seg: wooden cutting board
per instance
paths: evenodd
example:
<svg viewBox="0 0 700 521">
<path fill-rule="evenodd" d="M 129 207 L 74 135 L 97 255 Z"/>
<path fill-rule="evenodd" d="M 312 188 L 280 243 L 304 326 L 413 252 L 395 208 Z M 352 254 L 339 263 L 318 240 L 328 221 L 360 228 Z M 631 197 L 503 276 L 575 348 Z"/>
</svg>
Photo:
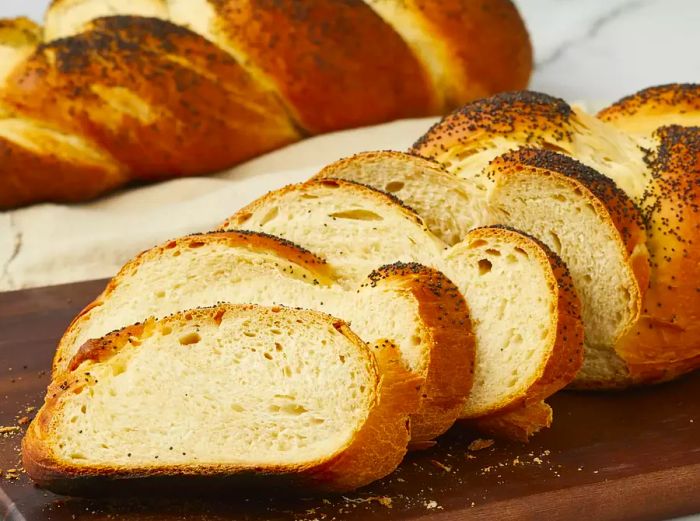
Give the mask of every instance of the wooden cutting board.
<svg viewBox="0 0 700 521">
<path fill-rule="evenodd" d="M 242 520 L 376 520 L 417 519 L 434 521 L 527 519 L 538 520 L 653 520 L 700 512 L 700 373 L 669 384 L 619 393 L 561 393 L 550 400 L 555 412 L 554 426 L 526 445 L 497 442 L 493 447 L 471 452 L 466 446 L 478 436 L 463 426 L 456 426 L 432 449 L 412 454 L 392 476 L 357 493 L 325 498 L 268 499 L 276 491 L 262 491 L 260 496 L 202 498 L 141 498 L 89 500 L 60 497 L 36 488 L 22 472 L 16 480 L 7 478 L 7 469 L 18 468 L 19 446 L 25 425 L 14 431 L 0 434 L 0 519 L 34 521 L 83 519 L 141 521 L 196 519 L 205 521 Z M 104 280 L 17 292 L 0 294 L 0 426 L 14 427 L 22 417 L 31 418 L 42 400 L 55 343 L 72 317 L 104 287 Z"/>
</svg>

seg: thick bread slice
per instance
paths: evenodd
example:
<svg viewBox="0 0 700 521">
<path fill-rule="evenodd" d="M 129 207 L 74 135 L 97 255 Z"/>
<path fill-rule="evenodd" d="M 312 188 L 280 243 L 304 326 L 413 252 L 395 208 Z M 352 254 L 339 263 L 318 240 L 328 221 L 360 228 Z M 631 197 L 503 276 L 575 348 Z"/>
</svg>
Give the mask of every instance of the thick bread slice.
<svg viewBox="0 0 700 521">
<path fill-rule="evenodd" d="M 642 297 L 649 279 L 649 262 L 640 210 L 613 181 L 567 156 L 546 150 L 527 148 L 504 154 L 493 161 L 485 171 L 495 183 L 489 203 L 494 220 L 524 231 L 543 241 L 563 259 L 571 273 L 577 293 L 581 299 L 586 349 L 583 366 L 575 382 L 577 386 L 598 388 L 627 386 L 632 381 L 617 357 L 616 348 L 621 337 L 629 332 L 640 316 Z M 609 362 L 601 367 L 600 360 L 608 358 Z"/>
<path fill-rule="evenodd" d="M 524 88 L 527 84 L 532 66 L 532 49 L 525 26 L 512 2 L 507 0 L 364 0 L 404 38 L 429 73 L 441 99 L 442 111 L 452 109 L 466 102 L 492 93 Z M 508 64 L 502 68 L 499 63 Z"/>
<path fill-rule="evenodd" d="M 343 179 L 367 185 L 395 196 L 412 208 L 423 220 L 432 233 L 450 246 L 463 239 L 469 230 L 485 224 L 486 209 L 484 204 L 480 212 L 474 212 L 481 200 L 473 201 L 465 183 L 458 177 L 445 171 L 439 163 L 401 152 L 389 151 L 361 153 L 335 162 L 322 169 L 313 179 Z"/>
<path fill-rule="evenodd" d="M 0 100 L 21 116 L 44 121 L 66 133 L 81 135 L 101 146 L 119 162 L 127 166 L 132 178 L 151 179 L 167 176 L 200 174 L 220 170 L 245 159 L 298 139 L 298 134 L 276 97 L 260 88 L 250 75 L 225 52 L 195 33 L 160 19 L 125 16 L 115 16 L 92 21 L 87 30 L 77 35 L 43 44 L 26 60 L 13 69 L 8 78 Z"/>
<path fill-rule="evenodd" d="M 461 243 L 449 248 L 427 230 L 418 216 L 389 195 L 355 183 L 339 180 L 321 180 L 293 186 L 271 193 L 238 212 L 224 224 L 224 228 L 245 228 L 269 232 L 300 242 L 305 247 L 324 256 L 347 284 L 364 276 L 368 266 L 397 258 L 433 266 L 443 272 L 455 283 L 467 300 L 475 330 L 477 348 L 474 386 L 461 417 L 470 418 L 506 411 L 522 404 L 541 400 L 568 383 L 580 367 L 582 335 L 577 298 L 565 267 L 541 244 L 515 231 L 493 228 L 474 230 Z"/>
<path fill-rule="evenodd" d="M 23 440 L 23 460 L 26 471 L 39 485 L 64 494 L 107 492 L 125 487 L 154 485 L 190 487 L 238 477 L 241 481 L 257 477 L 262 481 L 279 476 L 293 485 L 335 491 L 350 490 L 385 476 L 397 467 L 409 442 L 408 413 L 416 407 L 415 380 L 403 373 L 397 360 L 385 359 L 386 350 L 376 360 L 365 343 L 338 319 L 316 312 L 277 307 L 219 305 L 208 308 L 182 312 L 158 321 L 151 319 L 85 344 L 71 363 L 71 370 L 50 385 L 45 402 Z"/>
<path fill-rule="evenodd" d="M 447 430 L 458 416 L 472 382 L 474 346 L 468 311 L 460 293 L 441 273 L 416 264 L 387 266 L 372 272 L 369 278 L 346 290 L 336 282 L 332 270 L 319 258 L 287 241 L 257 233 L 221 232 L 180 238 L 145 252 L 126 265 L 110 283 L 105 291 L 74 320 L 59 344 L 54 363 L 55 376 L 65 372 L 68 362 L 84 342 L 147 316 L 161 317 L 173 312 L 219 302 L 246 303 L 269 305 L 281 304 L 323 311 L 348 320 L 360 336 L 378 349 L 395 352 L 412 374 L 423 380 L 414 392 L 423 396 L 420 407 L 412 416 L 413 441 L 429 440 Z"/>
<path fill-rule="evenodd" d="M 667 84 L 644 89 L 632 95 L 625 97 L 599 112 L 597 117 L 629 133 L 649 136 L 660 127 L 672 125 L 693 126 L 700 126 L 700 84 Z"/>
</svg>

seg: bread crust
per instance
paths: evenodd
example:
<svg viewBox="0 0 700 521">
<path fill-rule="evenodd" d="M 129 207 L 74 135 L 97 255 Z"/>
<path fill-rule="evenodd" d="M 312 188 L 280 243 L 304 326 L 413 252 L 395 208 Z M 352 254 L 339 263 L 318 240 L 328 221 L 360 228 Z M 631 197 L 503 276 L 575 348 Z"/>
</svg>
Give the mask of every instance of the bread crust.
<svg viewBox="0 0 700 521">
<path fill-rule="evenodd" d="M 299 136 L 276 97 L 261 89 L 242 67 L 225 52 L 195 33 L 160 19 L 125 16 L 115 16 L 92 21 L 88 30 L 75 36 L 43 44 L 11 73 L 0 95 L 1 99 L 20 115 L 48 122 L 65 133 L 85 136 L 96 143 L 127 167 L 131 178 L 150 180 L 168 177 L 202 174 L 223 169 L 243 160 L 296 140 Z"/>
<path fill-rule="evenodd" d="M 482 433 L 499 438 L 526 443 L 534 435 L 544 428 L 549 428 L 553 420 L 553 412 L 550 406 L 543 401 L 538 401 L 501 414 L 496 414 L 476 419 L 472 422 L 475 428 Z"/>
<path fill-rule="evenodd" d="M 542 363 L 538 375 L 524 395 L 492 409 L 485 416 L 501 415 L 525 407 L 530 407 L 542 401 L 566 386 L 573 380 L 583 363 L 583 345 L 584 333 L 581 318 L 580 303 L 567 268 L 563 261 L 543 243 L 537 239 L 512 228 L 501 226 L 492 226 L 473 229 L 465 240 L 472 241 L 495 236 L 499 236 L 517 245 L 540 262 L 544 266 L 551 294 L 556 300 L 556 311 L 550 314 L 551 328 L 555 333 L 550 339 L 551 344 L 550 355 Z"/>
<path fill-rule="evenodd" d="M 700 233 L 700 127 L 669 126 L 658 129 L 654 134 L 659 147 L 649 151 L 645 160 L 652 175 L 652 179 L 640 203 L 647 223 L 652 270 L 640 320 L 623 340 L 620 354 L 627 361 L 633 380 L 643 383 L 662 381 L 700 367 L 700 251 L 698 245 Z"/>
<path fill-rule="evenodd" d="M 20 139 L 32 141 L 31 148 L 6 136 L 0 136 L 0 210 L 44 201 L 75 202 L 92 199 L 127 182 L 128 178 L 124 167 L 108 156 L 102 155 L 104 161 L 93 161 L 81 156 L 79 150 L 74 150 L 54 140 L 51 132 L 47 132 L 40 127 L 28 127 L 23 133 Z M 0 133 L 6 121 L 0 120 Z"/>
<path fill-rule="evenodd" d="M 650 135 L 658 128 L 674 124 L 689 126 L 700 126 L 700 85 L 688 83 L 683 84 L 673 83 L 644 89 L 622 99 L 603 109 L 597 114 L 598 118 L 626 131 L 637 134 Z"/>
<path fill-rule="evenodd" d="M 404 40 L 362 1 L 350 0 L 331 2 L 324 0 L 310 0 L 300 3 L 295 0 L 278 0 L 273 2 L 258 0 L 208 0 L 218 15 L 216 25 L 231 46 L 241 52 L 255 69 L 261 71 L 272 83 L 301 127 L 312 133 L 316 133 L 371 124 L 403 117 L 415 117 L 439 112 L 435 95 L 426 73 Z"/>
<path fill-rule="evenodd" d="M 386 284 L 403 286 L 412 293 L 419 304 L 419 312 L 423 320 L 424 329 L 433 347 L 428 354 L 427 366 L 419 411 L 411 417 L 411 442 L 418 442 L 431 440 L 447 431 L 457 419 L 473 383 L 475 352 L 475 339 L 466 302 L 456 286 L 440 272 L 416 263 L 396 263 L 372 272 L 369 277 L 371 286 Z"/>
<path fill-rule="evenodd" d="M 524 88 L 528 81 L 532 67 L 532 49 L 524 23 L 510 0 L 403 0 L 399 2 L 392 0 L 369 0 L 368 4 L 401 34 L 430 73 L 444 110 L 451 110 L 467 102 L 491 93 Z"/>
<path fill-rule="evenodd" d="M 71 365 L 74 370 L 53 382 L 49 388 L 45 403 L 30 426 L 22 444 L 22 453 L 24 466 L 31 478 L 41 486 L 60 493 L 79 494 L 84 491 L 91 493 L 109 490 L 114 481 L 124 480 L 144 482 L 160 478 L 193 476 L 228 479 L 241 475 L 269 474 L 287 476 L 291 485 L 327 491 L 343 491 L 353 489 L 385 476 L 396 468 L 405 454 L 409 438 L 408 415 L 418 405 L 414 390 L 416 378 L 406 374 L 395 359 L 374 358 L 365 344 L 340 320 L 318 312 L 278 307 L 264 308 L 259 306 L 222 304 L 214 307 L 180 312 L 159 321 L 150 319 L 143 325 L 131 326 L 87 344 Z M 273 313 L 289 313 L 303 320 L 311 316 L 329 323 L 354 344 L 371 367 L 376 379 L 373 406 L 363 424 L 355 433 L 348 444 L 326 458 L 297 465 L 182 465 L 135 467 L 100 466 L 82 467 L 61 461 L 50 448 L 55 435 L 51 431 L 52 416 L 60 413 L 61 398 L 84 384 L 86 372 L 79 367 L 82 362 L 97 363 L 108 358 L 134 341 L 149 335 L 155 328 L 184 320 L 220 320 L 225 313 L 256 312 L 262 311 Z M 377 363 L 383 364 L 381 376 Z"/>
<path fill-rule="evenodd" d="M 410 150 L 414 154 L 433 159 L 438 159 L 455 148 L 466 152 L 470 150 L 480 150 L 489 146 L 488 139 L 499 136 L 506 136 L 513 140 L 532 145 L 565 146 L 573 141 L 573 131 L 570 127 L 570 122 L 575 116 L 573 110 L 564 100 L 533 91 L 519 91 L 502 93 L 475 101 L 453 112 L 434 125 L 414 143 Z"/>
</svg>

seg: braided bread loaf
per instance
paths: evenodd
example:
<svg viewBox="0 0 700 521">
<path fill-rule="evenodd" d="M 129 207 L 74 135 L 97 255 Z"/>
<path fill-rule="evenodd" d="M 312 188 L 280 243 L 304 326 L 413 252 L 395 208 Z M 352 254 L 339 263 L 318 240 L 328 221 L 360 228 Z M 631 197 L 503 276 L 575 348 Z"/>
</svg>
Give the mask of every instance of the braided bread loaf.
<svg viewBox="0 0 700 521">
<path fill-rule="evenodd" d="M 382 0 L 304 0 L 54 0 L 47 12 L 44 30 L 23 18 L 0 24 L 0 51 L 4 59 L 0 67 L 0 209 L 44 200 L 68 202 L 86 200 L 134 180 L 147 181 L 215 172 L 308 135 L 402 118 L 438 114 L 481 96 L 525 86 L 531 70 L 531 48 L 523 22 L 509 0 L 388 1 Z"/>
<path fill-rule="evenodd" d="M 474 227 L 497 223 L 511 226 L 537 237 L 564 259 L 582 302 L 586 357 L 574 385 L 587 388 L 608 388 L 663 381 L 700 367 L 700 291 L 698 287 L 700 251 L 696 244 L 700 235 L 700 85 L 667 85 L 644 90 L 605 109 L 595 118 L 557 98 L 533 92 L 506 93 L 475 102 L 444 118 L 416 143 L 411 152 L 435 160 L 435 164 L 406 154 L 369 153 L 329 166 L 318 176 L 353 180 L 391 191 L 418 211 L 435 232 L 449 242 Z"/>
</svg>

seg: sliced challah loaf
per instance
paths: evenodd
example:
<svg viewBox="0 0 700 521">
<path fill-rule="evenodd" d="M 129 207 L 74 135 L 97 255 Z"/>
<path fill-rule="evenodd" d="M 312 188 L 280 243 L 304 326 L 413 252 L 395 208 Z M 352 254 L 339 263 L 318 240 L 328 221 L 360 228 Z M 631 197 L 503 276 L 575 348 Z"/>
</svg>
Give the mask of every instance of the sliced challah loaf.
<svg viewBox="0 0 700 521">
<path fill-rule="evenodd" d="M 393 259 L 418 262 L 435 267 L 446 274 L 462 292 L 469 306 L 476 336 L 476 358 L 474 387 L 462 411 L 462 418 L 473 418 L 500 413 L 542 400 L 570 382 L 580 366 L 582 334 L 578 300 L 565 267 L 545 246 L 515 231 L 498 228 L 483 228 L 470 231 L 462 242 L 450 248 L 430 233 L 417 215 L 389 195 L 355 183 L 339 180 L 318 180 L 272 192 L 232 216 L 222 227 L 228 229 L 252 229 L 280 235 L 324 256 L 346 284 L 351 285 L 365 277 L 371 266 Z"/>
<path fill-rule="evenodd" d="M 385 349 L 374 357 L 367 345 L 340 320 L 318 312 L 277 307 L 219 305 L 212 308 L 184 311 L 158 321 L 151 319 L 86 343 L 71 363 L 71 371 L 61 375 L 48 389 L 46 401 L 29 428 L 23 443 L 24 468 L 39 485 L 64 494 L 84 494 L 136 487 L 209 486 L 216 482 L 229 485 L 258 479 L 323 490 L 344 491 L 361 486 L 391 473 L 403 458 L 409 438 L 408 415 L 416 407 L 415 381 Z"/>
<path fill-rule="evenodd" d="M 447 430 L 459 415 L 472 384 L 474 345 L 469 316 L 463 298 L 455 287 L 439 272 L 414 264 L 396 264 L 373 271 L 368 278 L 345 290 L 337 283 L 332 268 L 319 258 L 287 241 L 257 233 L 220 232 L 186 237 L 146 251 L 124 267 L 102 294 L 74 320 L 59 344 L 54 364 L 56 377 L 65 372 L 71 359 L 85 342 L 148 316 L 162 317 L 170 313 L 220 302 L 283 305 L 323 311 L 347 320 L 358 334 L 377 349 L 392 351 L 421 382 L 414 391 L 422 396 L 420 408 L 412 412 L 412 438 L 414 442 L 429 440 Z"/>
<path fill-rule="evenodd" d="M 66 176 L 70 191 L 59 184 L 33 187 L 33 180 L 0 166 L 0 178 L 11 174 L 27 187 L 0 203 L 6 206 L 47 200 L 73 201 L 91 197 L 134 179 L 149 180 L 214 172 L 310 134 L 376 123 L 398 118 L 442 113 L 472 99 L 506 89 L 524 88 L 532 66 L 531 46 L 523 23 L 510 0 L 345 1 L 167 0 L 54 0 L 47 12 L 44 39 L 25 46 L 26 59 L 9 62 L 0 86 L 0 101 L 21 117 L 64 135 L 66 142 L 80 144 L 120 176 L 109 176 L 76 160 L 72 146 L 36 149 L 36 167 L 26 158 L 28 172 L 47 169 L 45 156 L 66 167 L 54 176 Z M 84 178 L 91 188 L 83 190 L 72 178 Z M 67 169 L 74 162 L 78 171 Z"/>
<path fill-rule="evenodd" d="M 693 202 L 698 198 L 696 176 L 700 155 L 697 144 L 700 128 L 676 126 L 653 128 L 669 122 L 696 123 L 698 88 L 693 85 L 668 85 L 643 91 L 601 112 L 602 121 L 567 105 L 564 101 L 537 93 L 513 93 L 482 100 L 450 115 L 434 127 L 414 145 L 413 151 L 439 161 L 449 171 L 464 179 L 473 194 L 488 198 L 495 182 L 487 174 L 487 164 L 499 154 L 524 146 L 547 149 L 572 156 L 613 180 L 639 208 L 646 232 L 651 272 L 639 320 L 618 344 L 617 351 L 629 372 L 629 382 L 646 383 L 667 379 L 700 366 L 700 341 L 695 326 L 700 310 L 700 294 L 688 275 L 695 272 L 700 250 L 691 246 L 698 240 L 699 206 Z M 640 288 L 645 291 L 646 281 L 640 278 Z M 622 381 L 614 380 L 609 385 L 620 385 Z"/>
</svg>

